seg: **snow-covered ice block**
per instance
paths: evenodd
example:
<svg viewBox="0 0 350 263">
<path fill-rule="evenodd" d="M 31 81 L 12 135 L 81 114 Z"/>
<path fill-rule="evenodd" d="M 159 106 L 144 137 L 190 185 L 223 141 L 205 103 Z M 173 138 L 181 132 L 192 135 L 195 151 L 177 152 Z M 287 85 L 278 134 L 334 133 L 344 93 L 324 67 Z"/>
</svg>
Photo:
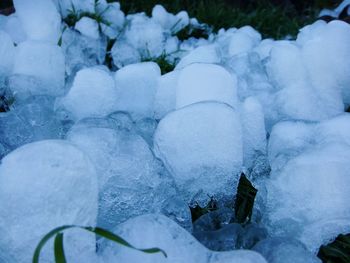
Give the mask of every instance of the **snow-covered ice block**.
<svg viewBox="0 0 350 263">
<path fill-rule="evenodd" d="M 208 196 L 213 196 L 220 200 L 230 197 L 235 193 L 235 189 L 242 163 L 243 156 L 242 149 L 242 136 L 241 125 L 238 113 L 232 108 L 226 104 L 215 102 L 202 102 L 191 105 L 170 113 L 160 121 L 154 136 L 154 146 L 156 155 L 162 160 L 174 177 L 177 184 L 186 201 L 192 204 L 197 201 L 204 206 L 208 200 Z"/>
<path fill-rule="evenodd" d="M 221 62 L 221 58 L 218 49 L 215 45 L 211 44 L 212 45 L 206 45 L 200 46 L 191 51 L 185 56 L 180 60 L 175 69 L 177 70 L 182 69 L 187 66 L 194 63 L 207 63 L 218 64 Z"/>
<path fill-rule="evenodd" d="M 61 35 L 61 18 L 54 4 L 51 0 L 34 0 L 30 1 L 24 0 L 14 0 L 14 5 L 16 12 L 16 14 L 21 22 L 23 28 L 27 35 L 28 39 L 33 40 L 45 41 L 49 42 L 53 44 L 57 44 L 59 39 Z"/>
<path fill-rule="evenodd" d="M 261 241 L 253 247 L 253 251 L 254 250 L 262 254 L 269 263 L 302 263 L 306 262 L 311 263 L 321 263 L 321 260 L 309 251 L 307 249 L 302 243 L 294 239 L 282 238 L 268 238 Z"/>
<path fill-rule="evenodd" d="M 94 39 L 87 37 L 72 29 L 68 28 L 63 32 L 62 39 L 62 48 L 64 52 L 66 59 L 66 71 L 68 75 L 74 75 L 78 71 L 83 68 L 90 67 L 102 64 L 105 61 L 107 45 L 107 41 L 105 37 L 102 37 L 98 39 Z"/>
<path fill-rule="evenodd" d="M 138 50 L 143 58 L 154 58 L 158 57 L 162 54 L 164 46 L 165 41 L 165 37 L 161 25 L 150 19 L 141 13 L 142 14 L 129 15 L 129 23 L 124 32 L 124 36 L 127 42 L 131 45 Z"/>
<path fill-rule="evenodd" d="M 56 140 L 50 140 L 28 144 L 15 150 L 2 159 L 0 170 L 0 208 L 1 214 L 0 227 L 2 234 L 0 238 L 0 262 L 31 262 L 36 246 L 44 235 L 56 227 L 73 224 L 95 226 L 97 214 L 97 176 L 94 166 L 86 155 L 68 142 Z M 84 262 L 93 256 L 95 247 L 94 236 L 74 229 L 65 233 L 65 249 L 68 260 L 75 262 Z M 42 262 L 53 262 L 53 241 L 43 248 Z"/>
<path fill-rule="evenodd" d="M 27 38 L 26 34 L 20 21 L 16 13 L 10 14 L 12 15 L 7 16 L 2 27 L 2 31 L 3 30 L 8 34 L 10 35 L 13 42 L 17 44 L 26 40 Z"/>
<path fill-rule="evenodd" d="M 141 62 L 141 56 L 139 52 L 135 48 L 124 41 L 116 41 L 113 46 L 111 50 L 111 55 L 113 59 L 113 62 L 116 67 L 121 68 L 127 65 Z"/>
<path fill-rule="evenodd" d="M 241 109 L 241 117 L 243 140 L 243 163 L 246 168 L 251 168 L 256 158 L 261 155 L 266 155 L 267 151 L 267 147 L 266 132 L 264 120 L 264 115 L 262 107 L 258 100 L 252 97 L 248 97 L 244 102 Z"/>
<path fill-rule="evenodd" d="M 2 74 L 6 75 L 10 74 L 13 68 L 13 62 L 15 54 L 15 47 L 13 42 L 10 36 L 4 31 L 0 30 L 0 59 L 1 57 L 0 64 L 0 79 Z"/>
<path fill-rule="evenodd" d="M 350 165 L 348 159 L 350 155 L 350 147 L 345 144 L 337 142 L 338 143 L 320 143 L 316 146 L 312 147 L 287 162 L 281 170 L 277 171 L 272 171 L 271 179 L 267 185 L 268 195 L 268 209 L 267 214 L 270 230 L 275 235 L 290 235 L 302 241 L 310 251 L 316 253 L 318 248 L 323 244 L 334 238 L 340 233 L 350 231 L 350 208 L 347 201 L 349 199 L 350 187 L 350 179 L 348 175 L 350 170 Z"/>
<path fill-rule="evenodd" d="M 118 91 L 115 84 L 114 79 L 107 69 L 96 67 L 82 69 L 77 72 L 72 86 L 67 95 L 58 102 L 58 107 L 62 107 L 72 114 L 75 119 L 82 119 L 88 117 L 103 117 L 117 110 Z"/>
<path fill-rule="evenodd" d="M 220 263 L 231 262 L 254 263 L 266 263 L 263 257 L 254 251 L 239 250 L 227 252 L 214 252 L 207 249 L 200 244 L 194 237 L 171 220 L 161 215 L 152 214 L 141 216 L 131 219 L 117 227 L 114 232 L 127 240 L 132 244 L 139 248 L 157 247 L 163 249 L 167 255 L 167 259 L 161 253 L 153 254 L 147 254 L 127 248 L 106 242 L 103 243 L 103 249 L 101 254 L 101 258 L 105 263 L 116 262 L 128 262 L 161 263 L 165 262 L 184 263 L 194 262 L 203 263 Z"/>
<path fill-rule="evenodd" d="M 63 54 L 62 49 L 58 46 L 47 43 L 34 41 L 26 41 L 21 43 L 17 46 L 16 51 L 13 71 L 13 75 L 10 81 L 12 90 L 16 93 L 29 93 L 33 95 L 46 95 L 55 96 L 62 95 L 64 91 L 65 75 L 65 58 Z"/>
<path fill-rule="evenodd" d="M 118 100 L 118 110 L 129 112 L 134 118 L 147 117 L 153 117 L 154 113 L 154 102 L 157 86 L 158 79 L 160 76 L 160 68 L 155 62 L 144 62 L 142 63 L 134 64 L 126 66 L 116 72 L 115 77 L 116 85 L 120 93 Z"/>
<path fill-rule="evenodd" d="M 238 102 L 237 95 L 237 79 L 234 75 L 229 73 L 226 69 L 218 65 L 195 63 L 184 68 L 179 75 L 176 91 L 176 109 L 198 102 L 205 101 L 216 101 L 226 103 L 232 107 L 236 107 Z"/>
<path fill-rule="evenodd" d="M 118 2 L 114 3 L 110 3 L 106 6 L 102 7 L 102 9 L 99 8 L 99 4 L 97 7 L 98 11 L 99 12 L 106 23 L 100 23 L 101 28 L 102 32 L 110 38 L 115 39 L 118 35 L 120 31 L 123 27 L 125 22 L 125 14 L 120 9 L 120 4 L 121 3 Z"/>
<path fill-rule="evenodd" d="M 86 152 L 91 159 L 97 169 L 99 185 L 99 210 L 98 225 L 107 229 L 111 229 L 130 218 L 147 213 L 157 212 L 161 212 L 162 208 L 170 204 L 170 199 L 174 199 L 177 194 L 175 189 L 173 180 L 168 174 L 161 163 L 154 157 L 147 143 L 138 135 L 133 130 L 117 129 L 113 124 L 112 120 L 108 126 L 103 120 L 95 120 L 95 126 L 92 121 L 86 122 L 82 122 L 72 127 L 67 136 L 67 139 Z M 182 213 L 183 208 L 178 205 L 176 211 L 172 211 L 174 218 L 180 222 L 187 220 L 186 224 L 191 220 L 189 209 L 183 201 L 182 206 L 187 208 L 187 215 Z"/>
<path fill-rule="evenodd" d="M 232 56 L 242 53 L 248 52 L 254 48 L 257 44 L 257 40 L 253 37 L 247 32 L 241 31 L 239 30 L 233 34 L 231 38 L 228 50 L 229 55 Z"/>
<path fill-rule="evenodd" d="M 309 38 L 304 44 L 302 48 L 303 58 L 312 83 L 319 93 L 321 98 L 323 101 L 323 107 L 331 109 L 334 113 L 334 115 L 343 111 L 342 95 L 345 103 L 350 104 L 350 93 L 349 89 L 350 81 L 350 67 L 348 66 L 350 58 L 350 48 L 347 44 L 350 40 L 350 25 L 341 21 L 332 21 L 320 29 L 317 35 L 311 36 Z"/>
<path fill-rule="evenodd" d="M 156 5 L 152 10 L 152 20 L 153 20 L 159 23 L 162 27 L 164 29 L 170 31 L 168 32 L 174 34 L 176 33 L 185 27 L 189 24 L 189 17 L 187 12 L 186 11 L 182 11 L 180 12 L 176 15 L 166 12 L 168 11 L 161 5 Z"/>
<path fill-rule="evenodd" d="M 82 17 L 75 25 L 74 29 L 78 31 L 83 35 L 89 37 L 93 39 L 97 39 L 100 37 L 99 30 L 99 26 L 96 20 L 93 19 L 88 17 Z"/>
<path fill-rule="evenodd" d="M 161 76 L 158 80 L 157 91 L 156 90 L 155 101 L 154 109 L 155 111 L 155 118 L 158 119 L 162 119 L 165 115 L 171 111 L 175 110 L 176 106 L 176 89 L 180 72 L 180 71 L 176 70 L 171 72 L 170 72 Z"/>
</svg>

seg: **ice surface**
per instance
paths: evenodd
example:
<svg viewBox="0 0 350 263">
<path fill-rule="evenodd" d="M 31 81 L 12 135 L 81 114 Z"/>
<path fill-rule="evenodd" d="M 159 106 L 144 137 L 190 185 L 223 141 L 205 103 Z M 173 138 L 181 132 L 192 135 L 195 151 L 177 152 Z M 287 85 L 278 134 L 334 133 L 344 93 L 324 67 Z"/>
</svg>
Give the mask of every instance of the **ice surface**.
<svg viewBox="0 0 350 263">
<path fill-rule="evenodd" d="M 102 251 L 101 256 L 105 263 L 114 262 L 146 262 L 159 263 L 163 262 L 186 263 L 190 262 L 207 263 L 215 263 L 234 262 L 236 261 L 244 263 L 266 263 L 262 256 L 255 252 L 240 250 L 228 252 L 213 252 L 207 249 L 200 244 L 186 231 L 171 220 L 161 215 L 152 214 L 136 217 L 118 226 L 114 232 L 118 234 L 139 248 L 158 247 L 162 249 L 166 252 L 168 257 L 166 258 L 161 254 L 144 254 L 140 252 L 106 242 L 102 243 Z"/>
<path fill-rule="evenodd" d="M 129 22 L 124 33 L 124 37 L 129 44 L 139 51 L 142 58 L 154 58 L 159 56 L 162 54 L 165 41 L 165 39 L 161 25 L 150 19 L 144 15 L 136 14 L 138 15 L 133 15 L 132 19 Z M 131 15 L 128 16 L 130 19 Z"/>
<path fill-rule="evenodd" d="M 156 155 L 162 160 L 173 175 L 178 186 L 186 201 L 192 203 L 196 201 L 205 205 L 208 200 L 208 196 L 213 196 L 221 200 L 226 197 L 230 197 L 234 194 L 239 172 L 240 172 L 242 164 L 242 137 L 241 126 L 238 113 L 229 106 L 225 104 L 216 102 L 204 102 L 191 105 L 178 110 L 171 113 L 161 120 L 154 135 L 154 146 Z"/>
<path fill-rule="evenodd" d="M 204 45 L 199 47 L 198 47 L 191 51 L 179 61 L 179 62 L 176 66 L 175 70 L 181 69 L 193 63 L 213 63 L 211 64 L 220 63 L 221 59 L 218 53 L 219 52 L 216 46 L 214 45 Z"/>
<path fill-rule="evenodd" d="M 1 28 L 3 30 L 9 35 L 10 35 L 13 42 L 17 44 L 21 42 L 26 40 L 27 38 L 26 34 L 18 17 L 16 14 L 17 13 L 14 13 L 10 15 L 6 17 L 5 16 L 5 21 L 2 23 L 4 23 Z"/>
<path fill-rule="evenodd" d="M 2 159 L 0 170 L 0 206 L 1 214 L 0 227 L 2 234 L 0 241 L 0 262 L 30 262 L 36 246 L 44 235 L 56 227 L 68 224 L 89 225 L 95 226 L 97 213 L 97 187 L 96 172 L 94 167 L 86 155 L 75 147 L 64 141 L 50 140 L 28 144 L 17 149 Z M 93 235 L 73 231 L 65 235 L 65 248 L 68 260 L 76 262 L 84 262 L 92 256 L 95 248 Z M 43 262 L 53 262 L 53 243 L 44 248 Z"/>
<path fill-rule="evenodd" d="M 113 46 L 111 52 L 111 57 L 112 55 L 114 65 L 118 67 L 119 68 L 121 68 L 127 65 L 141 62 L 141 57 L 139 52 L 135 48 L 131 46 L 126 42 L 120 41 L 116 41 Z"/>
<path fill-rule="evenodd" d="M 65 75 L 65 66 L 64 68 L 65 59 L 61 47 L 47 43 L 34 41 L 26 41 L 19 44 L 16 49 L 16 53 L 14 63 L 13 75 L 10 80 L 11 90 L 16 93 L 28 93 L 32 95 L 49 95 L 53 96 L 62 95 L 64 91 Z"/>
<path fill-rule="evenodd" d="M 216 101 L 226 103 L 232 107 L 236 107 L 238 102 L 237 95 L 237 80 L 235 76 L 228 73 L 223 67 L 212 64 L 206 64 L 196 63 L 188 66 L 183 69 L 180 74 L 179 77 L 176 90 L 176 109 L 198 102 L 205 101 Z"/>
<path fill-rule="evenodd" d="M 49 42 L 53 44 L 57 44 L 61 34 L 61 18 L 55 6 L 51 0 L 34 0 L 30 1 L 24 0 L 14 0 L 14 6 L 16 10 L 16 14 L 21 22 L 23 28 L 27 35 L 28 39 L 33 40 L 45 41 Z"/>
<path fill-rule="evenodd" d="M 54 0 L 59 8 L 61 14 L 64 19 L 72 11 L 73 7 L 75 11 L 79 13 L 80 12 L 85 12 L 94 13 L 95 11 L 95 1 L 93 0 Z"/>
<path fill-rule="evenodd" d="M 258 100 L 252 97 L 248 97 L 244 102 L 242 106 L 241 119 L 242 124 L 243 144 L 243 163 L 246 168 L 251 168 L 256 158 L 261 155 L 266 155 L 267 146 L 265 125 L 264 120 L 264 115 L 262 107 Z"/>
<path fill-rule="evenodd" d="M 77 72 L 72 86 L 67 95 L 58 103 L 58 107 L 62 107 L 71 113 L 75 119 L 81 119 L 89 117 L 103 117 L 117 110 L 118 91 L 115 84 L 114 79 L 107 69 L 100 67 L 84 68 Z"/>
<path fill-rule="evenodd" d="M 64 52 L 66 59 L 66 71 L 68 75 L 74 74 L 79 70 L 83 68 L 102 64 L 105 60 L 106 54 L 107 42 L 106 38 L 102 37 L 96 40 L 82 35 L 78 32 L 72 29 L 67 29 L 63 32 L 62 39 L 62 48 Z"/>
<path fill-rule="evenodd" d="M 189 17 L 186 11 L 179 12 L 176 16 L 170 13 L 168 13 L 164 7 L 160 5 L 156 5 L 152 10 L 152 19 L 157 22 L 161 25 L 163 29 L 170 31 L 170 33 L 176 33 L 185 27 L 189 24 Z"/>
<path fill-rule="evenodd" d="M 0 58 L 1 56 L 0 65 L 0 79 L 2 74 L 6 75 L 10 74 L 13 68 L 13 62 L 15 54 L 15 49 L 14 44 L 10 36 L 5 32 L 1 30 L 0 31 Z"/>
<path fill-rule="evenodd" d="M 144 62 L 142 63 L 134 64 L 126 66 L 116 72 L 115 77 L 116 85 L 120 93 L 118 101 L 118 110 L 128 112 L 136 119 L 143 117 L 153 117 L 154 113 L 154 102 L 157 86 L 158 79 L 160 76 L 160 68 L 155 62 Z"/>
<path fill-rule="evenodd" d="M 180 71 L 176 70 L 171 72 L 170 72 L 161 76 L 158 80 L 157 91 L 156 90 L 154 110 L 155 110 L 155 117 L 156 119 L 160 119 L 164 117 L 165 115 L 171 111 L 175 110 L 176 106 L 176 89 L 180 72 Z"/>
<path fill-rule="evenodd" d="M 260 34 L 250 27 L 245 27 L 247 28 L 242 28 L 240 29 L 232 35 L 229 46 L 228 53 L 231 57 L 232 56 L 242 53 L 248 52 L 254 48 L 259 42 L 261 38 Z"/>
<path fill-rule="evenodd" d="M 12 150 L 26 143 L 47 139 L 54 139 L 59 138 L 62 127 L 55 115 L 53 111 L 53 98 L 42 96 L 35 97 L 31 97 L 23 102 L 15 103 L 11 107 L 10 112 L 0 113 L 0 141 L 8 150 Z"/>
<path fill-rule="evenodd" d="M 256 246 L 252 249 L 262 254 L 268 262 L 273 263 L 302 263 L 306 262 L 315 263 L 321 263 L 321 260 L 307 250 L 305 246 L 301 243 L 294 239 L 278 238 L 269 238 L 259 242 Z"/>
<path fill-rule="evenodd" d="M 105 228 L 110 229 L 114 228 L 117 224 L 135 216 L 152 212 L 161 212 L 162 208 L 172 203 L 168 199 L 173 199 L 177 194 L 173 181 L 159 161 L 155 159 L 147 143 L 138 135 L 132 131 L 116 129 L 111 120 L 109 125 L 101 125 L 106 121 L 100 120 L 100 124 L 93 125 L 92 121 L 79 123 L 71 129 L 66 138 L 72 142 L 87 153 L 97 168 L 99 184 L 99 210 L 98 225 Z M 172 211 L 174 216 L 178 215 L 178 220 L 186 220 L 190 221 L 190 213 L 184 202 L 183 203 L 177 202 L 177 211 Z M 186 207 L 187 215 L 182 213 L 182 207 Z M 188 225 L 188 221 L 183 223 Z"/>
<path fill-rule="evenodd" d="M 290 235 L 302 241 L 312 252 L 316 252 L 320 245 L 337 236 L 338 232 L 350 231 L 350 225 L 346 222 L 350 216 L 350 211 L 347 202 L 349 190 L 349 179 L 347 175 L 350 169 L 347 157 L 350 153 L 349 138 L 341 129 L 349 124 L 349 117 L 342 116 L 335 119 L 318 124 L 286 124 L 276 127 L 271 135 L 271 142 L 269 148 L 271 155 L 272 174 L 268 186 L 268 218 L 271 232 L 275 235 Z M 322 229 L 321 233 L 314 229 Z M 314 230 L 315 234 L 310 234 Z"/>
<path fill-rule="evenodd" d="M 101 28 L 102 32 L 110 38 L 113 39 L 117 38 L 117 37 L 124 25 L 125 21 L 125 17 L 124 13 L 120 10 L 120 4 L 121 3 L 118 2 L 114 3 L 110 3 L 100 9 L 98 4 L 97 8 L 99 12 L 105 21 L 107 23 L 100 23 Z"/>
<path fill-rule="evenodd" d="M 99 26 L 96 20 L 93 19 L 88 17 L 82 17 L 75 25 L 75 29 L 85 36 L 89 37 L 93 39 L 98 39 L 99 37 Z"/>
</svg>

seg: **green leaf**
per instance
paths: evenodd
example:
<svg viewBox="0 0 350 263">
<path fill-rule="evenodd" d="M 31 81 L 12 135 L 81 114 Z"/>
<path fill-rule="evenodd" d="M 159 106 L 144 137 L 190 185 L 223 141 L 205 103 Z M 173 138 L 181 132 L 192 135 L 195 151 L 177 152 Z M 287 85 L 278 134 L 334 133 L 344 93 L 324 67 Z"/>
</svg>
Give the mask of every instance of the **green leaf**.
<svg viewBox="0 0 350 263">
<path fill-rule="evenodd" d="M 64 250 L 63 239 L 63 233 L 58 233 L 55 238 L 54 244 L 54 248 L 55 262 L 58 263 L 67 263 L 65 256 Z"/>
<path fill-rule="evenodd" d="M 157 248 L 153 248 L 141 249 L 135 247 L 119 236 L 113 233 L 101 228 L 88 227 L 72 225 L 67 225 L 65 226 L 58 227 L 52 230 L 44 236 L 37 246 L 34 253 L 32 263 L 39 263 L 40 254 L 43 247 L 49 240 L 55 236 L 55 242 L 54 246 L 55 250 L 55 255 L 56 263 L 66 263 L 64 255 L 63 240 L 63 236 L 62 231 L 72 228 L 79 228 L 83 230 L 88 231 L 105 238 L 116 243 L 135 250 L 150 254 L 158 253 L 162 253 L 166 258 L 167 256 L 166 252 L 161 249 Z M 56 261 L 59 259 L 60 261 Z"/>
<path fill-rule="evenodd" d="M 334 241 L 326 245 L 321 246 L 317 255 L 324 263 L 346 263 L 350 262 L 350 234 L 345 235 L 341 234 L 334 240 Z"/>
<path fill-rule="evenodd" d="M 246 177 L 244 173 L 242 173 L 239 181 L 235 203 L 235 221 L 238 223 L 242 224 L 248 222 L 251 220 L 254 203 L 257 190 L 252 184 Z"/>
</svg>

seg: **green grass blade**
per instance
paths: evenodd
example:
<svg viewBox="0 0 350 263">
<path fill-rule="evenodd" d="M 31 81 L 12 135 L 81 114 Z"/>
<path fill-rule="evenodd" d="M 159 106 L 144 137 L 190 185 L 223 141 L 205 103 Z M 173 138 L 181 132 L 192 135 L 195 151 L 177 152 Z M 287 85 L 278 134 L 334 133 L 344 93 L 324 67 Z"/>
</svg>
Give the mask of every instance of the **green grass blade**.
<svg viewBox="0 0 350 263">
<path fill-rule="evenodd" d="M 64 251 L 63 237 L 63 233 L 58 233 L 55 238 L 54 243 L 54 248 L 55 262 L 58 263 L 67 263 Z"/>
<path fill-rule="evenodd" d="M 47 242 L 48 241 L 58 233 L 66 229 L 74 227 L 75 226 L 66 225 L 68 226 L 64 226 L 58 227 L 52 230 L 44 236 L 38 244 L 35 250 L 33 257 L 32 263 L 39 263 L 40 253 L 42 249 Z"/>
</svg>

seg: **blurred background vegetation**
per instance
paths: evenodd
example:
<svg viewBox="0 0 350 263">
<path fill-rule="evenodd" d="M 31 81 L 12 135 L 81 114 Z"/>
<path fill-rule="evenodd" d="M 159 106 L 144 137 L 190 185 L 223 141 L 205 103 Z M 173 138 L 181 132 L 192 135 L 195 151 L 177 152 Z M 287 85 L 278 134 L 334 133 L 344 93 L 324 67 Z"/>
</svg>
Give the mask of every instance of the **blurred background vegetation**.
<svg viewBox="0 0 350 263">
<path fill-rule="evenodd" d="M 162 4 L 169 12 L 176 13 L 182 10 L 188 11 L 190 17 L 196 17 L 200 22 L 209 24 L 216 30 L 221 28 L 240 27 L 246 25 L 250 25 L 262 33 L 264 38 L 270 37 L 278 39 L 283 38 L 288 35 L 294 37 L 297 33 L 299 28 L 316 20 L 321 9 L 326 8 L 334 8 L 342 2 L 341 0 L 120 0 L 123 11 L 128 14 L 138 12 L 146 12 L 149 16 L 155 4 Z M 4 9 L 12 6 L 12 0 L 0 0 L 0 9 Z M 117 0 L 108 0 L 108 2 L 114 2 Z"/>
</svg>

